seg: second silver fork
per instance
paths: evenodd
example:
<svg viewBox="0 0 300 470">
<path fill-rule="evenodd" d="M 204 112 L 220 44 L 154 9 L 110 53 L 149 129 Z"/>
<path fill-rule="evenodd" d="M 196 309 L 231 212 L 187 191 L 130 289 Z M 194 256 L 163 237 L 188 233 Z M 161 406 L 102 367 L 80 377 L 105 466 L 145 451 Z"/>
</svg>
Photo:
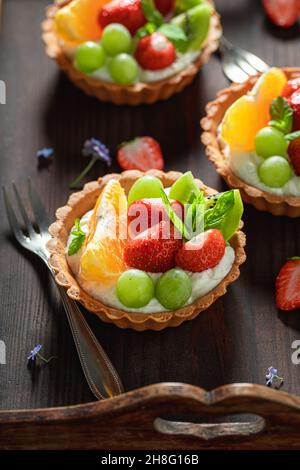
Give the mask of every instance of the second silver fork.
<svg viewBox="0 0 300 470">
<path fill-rule="evenodd" d="M 254 54 L 234 45 L 223 36 L 220 42 L 220 49 L 222 66 L 225 76 L 230 80 L 237 83 L 241 83 L 247 80 L 250 76 L 265 72 L 271 67 Z"/>
</svg>

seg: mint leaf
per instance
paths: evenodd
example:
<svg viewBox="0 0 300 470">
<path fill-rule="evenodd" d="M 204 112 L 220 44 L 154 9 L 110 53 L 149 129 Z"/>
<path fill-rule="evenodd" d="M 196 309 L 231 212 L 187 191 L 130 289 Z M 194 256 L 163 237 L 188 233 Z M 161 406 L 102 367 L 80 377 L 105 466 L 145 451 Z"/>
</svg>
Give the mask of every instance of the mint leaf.
<svg viewBox="0 0 300 470">
<path fill-rule="evenodd" d="M 300 260 L 300 257 L 296 256 L 292 257 L 287 259 L 289 260 L 296 261 Z"/>
<path fill-rule="evenodd" d="M 297 131 L 287 134 L 284 136 L 286 141 L 290 142 L 298 138 L 299 136 L 300 138 L 300 131 Z"/>
<path fill-rule="evenodd" d="M 80 220 L 81 219 L 77 218 L 74 223 L 75 227 L 75 230 L 72 230 L 71 233 L 73 236 L 73 238 L 69 246 L 68 251 L 68 255 L 71 256 L 78 252 L 84 243 L 86 238 L 86 235 L 82 229 L 81 230 Z"/>
<path fill-rule="evenodd" d="M 162 201 L 166 210 L 167 215 L 175 227 L 181 234 L 184 238 L 185 236 L 185 227 L 182 221 L 177 215 L 174 211 L 172 207 L 168 198 L 163 189 L 161 189 L 161 191 Z"/>
<path fill-rule="evenodd" d="M 293 120 L 293 110 L 290 106 L 286 99 L 280 96 L 274 99 L 270 107 L 270 114 L 272 119 L 269 123 L 269 125 L 286 134 L 290 133 L 292 128 Z"/>
<path fill-rule="evenodd" d="M 189 240 L 203 231 L 204 225 L 205 200 L 204 193 L 201 191 L 199 194 L 193 193 L 189 201 L 189 206 L 186 211 L 185 218 L 185 222 L 186 236 Z"/>
<path fill-rule="evenodd" d="M 157 28 L 155 24 L 153 23 L 148 22 L 142 27 L 138 29 L 135 35 L 136 38 L 140 39 L 151 34 L 156 31 Z"/>
<path fill-rule="evenodd" d="M 215 205 L 213 208 L 207 210 L 204 215 L 204 229 L 205 231 L 215 227 L 220 224 L 229 211 L 233 207 L 234 203 L 234 191 L 230 190 L 223 193 L 219 196 Z"/>
<path fill-rule="evenodd" d="M 157 26 L 160 26 L 164 23 L 164 19 L 160 12 L 156 9 L 155 5 L 153 0 L 141 0 L 141 3 L 144 14 L 148 22 L 152 23 Z"/>
<path fill-rule="evenodd" d="M 178 26 L 177 25 L 168 23 L 169 24 L 163 24 L 158 30 L 158 32 L 162 33 L 164 35 L 168 38 L 170 42 L 172 42 L 178 51 L 182 53 L 186 52 L 188 44 L 188 39 L 184 31 Z"/>
</svg>

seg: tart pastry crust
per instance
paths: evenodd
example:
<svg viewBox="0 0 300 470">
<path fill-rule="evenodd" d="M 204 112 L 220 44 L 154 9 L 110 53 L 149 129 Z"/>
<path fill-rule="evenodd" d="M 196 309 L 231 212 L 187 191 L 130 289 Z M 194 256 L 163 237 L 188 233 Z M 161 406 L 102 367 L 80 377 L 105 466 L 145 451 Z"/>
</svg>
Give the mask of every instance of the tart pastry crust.
<svg viewBox="0 0 300 470">
<path fill-rule="evenodd" d="M 220 142 L 217 135 L 219 126 L 223 118 L 226 111 L 232 103 L 252 89 L 261 74 L 256 75 L 258 76 L 251 77 L 245 82 L 241 84 L 233 84 L 229 87 L 220 91 L 215 100 L 207 104 L 206 109 L 207 115 L 201 121 L 201 126 L 203 130 L 201 138 L 202 142 L 205 146 L 207 156 L 214 165 L 217 171 L 231 188 L 238 188 L 244 201 L 251 204 L 257 209 L 261 211 L 266 211 L 279 216 L 284 215 L 295 218 L 300 216 L 300 197 L 272 194 L 250 185 L 234 174 L 230 168 L 229 162 L 224 153 Z M 300 68 L 282 68 L 288 79 L 300 76 Z"/>
<path fill-rule="evenodd" d="M 85 308 L 94 313 L 103 321 L 113 323 L 121 328 L 130 328 L 138 331 L 151 330 L 161 330 L 167 327 L 174 327 L 179 325 L 184 321 L 193 319 L 201 312 L 205 310 L 218 298 L 226 293 L 227 286 L 236 280 L 240 275 L 239 267 L 246 259 L 244 248 L 246 237 L 242 231 L 238 230 L 230 240 L 230 244 L 235 251 L 235 259 L 230 271 L 217 287 L 204 296 L 196 300 L 190 305 L 174 311 L 160 312 L 153 314 L 127 312 L 107 306 L 89 295 L 81 288 L 68 265 L 66 257 L 66 246 L 70 230 L 73 226 L 74 220 L 93 208 L 100 193 L 107 182 L 113 178 L 118 179 L 127 194 L 132 185 L 137 179 L 145 174 L 154 175 L 160 179 L 165 187 L 170 187 L 183 173 L 173 171 L 165 173 L 157 170 L 152 170 L 145 173 L 135 170 L 131 170 L 118 174 L 109 174 L 85 185 L 83 190 L 72 194 L 69 199 L 66 206 L 59 208 L 56 212 L 57 220 L 48 228 L 52 237 L 47 246 L 51 254 L 49 263 L 56 273 L 56 282 L 67 289 L 69 297 L 80 302 Z M 216 191 L 204 185 L 201 180 L 195 180 L 200 188 L 204 190 L 206 195 L 213 195 Z"/>
<path fill-rule="evenodd" d="M 211 55 L 218 49 L 220 37 L 222 36 L 222 30 L 219 15 L 214 11 L 208 36 L 199 57 L 180 72 L 168 78 L 151 83 L 137 82 L 139 83 L 129 86 L 123 86 L 113 83 L 92 78 L 80 72 L 74 67 L 72 62 L 65 54 L 60 45 L 54 29 L 54 23 L 53 19 L 55 14 L 59 8 L 69 3 L 70 0 L 55 0 L 53 5 L 49 6 L 46 11 L 46 19 L 42 23 L 42 38 L 44 42 L 47 55 L 52 59 L 55 59 L 59 66 L 68 76 L 73 83 L 80 88 L 87 94 L 97 97 L 99 100 L 116 104 L 127 104 L 132 105 L 147 104 L 151 104 L 159 100 L 164 100 L 181 91 L 188 85 L 189 85 L 202 66 L 207 63 Z"/>
</svg>

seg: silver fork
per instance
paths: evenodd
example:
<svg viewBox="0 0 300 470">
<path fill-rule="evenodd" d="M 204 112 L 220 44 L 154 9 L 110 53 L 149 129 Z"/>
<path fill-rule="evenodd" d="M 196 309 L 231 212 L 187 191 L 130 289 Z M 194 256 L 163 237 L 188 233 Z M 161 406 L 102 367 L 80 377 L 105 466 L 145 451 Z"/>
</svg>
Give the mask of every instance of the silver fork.
<svg viewBox="0 0 300 470">
<path fill-rule="evenodd" d="M 237 83 L 241 83 L 248 79 L 250 76 L 265 72 L 271 67 L 255 55 L 239 47 L 235 46 L 223 36 L 221 39 L 220 44 L 221 59 L 223 71 L 226 77 L 230 80 Z"/>
<path fill-rule="evenodd" d="M 103 349 L 98 342 L 84 318 L 76 302 L 70 299 L 67 295 L 64 288 L 55 283 L 59 291 L 68 320 L 85 377 L 90 388 L 95 397 L 99 399 L 109 398 L 123 393 L 123 387 L 120 379 L 114 367 Z M 14 182 L 13 187 L 18 207 L 24 222 L 25 228 L 27 233 L 25 234 L 18 220 L 5 188 L 3 187 L 4 198 L 8 219 L 11 229 L 17 241 L 26 249 L 36 254 L 44 263 L 50 271 L 54 280 L 54 272 L 48 263 L 49 254 L 47 249 L 46 244 L 50 237 L 48 230 L 49 222 L 45 209 L 39 197 L 33 188 L 29 179 L 28 182 L 28 196 L 34 216 L 37 229 L 32 224 L 29 216 L 23 204 L 22 199 Z"/>
</svg>

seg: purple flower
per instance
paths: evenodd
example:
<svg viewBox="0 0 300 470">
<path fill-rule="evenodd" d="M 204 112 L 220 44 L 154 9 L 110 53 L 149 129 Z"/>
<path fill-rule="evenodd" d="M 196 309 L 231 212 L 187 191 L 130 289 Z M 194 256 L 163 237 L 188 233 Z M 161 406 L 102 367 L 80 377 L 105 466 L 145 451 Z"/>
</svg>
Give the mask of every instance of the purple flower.
<svg viewBox="0 0 300 470">
<path fill-rule="evenodd" d="M 27 356 L 28 361 L 30 361 L 35 362 L 36 358 L 40 359 L 42 361 L 47 364 L 48 363 L 53 359 L 57 358 L 55 357 L 57 356 L 52 356 L 48 359 L 47 359 L 40 354 L 40 350 L 41 350 L 43 346 L 40 344 L 39 344 L 33 348 L 30 353 L 28 357 Z"/>
<path fill-rule="evenodd" d="M 33 360 L 31 361 L 35 361 L 36 357 L 41 349 L 42 349 L 42 345 L 40 344 L 39 344 L 32 349 L 30 353 L 27 359 L 29 360 L 27 361 Z"/>
<path fill-rule="evenodd" d="M 107 163 L 108 166 L 112 165 L 111 164 L 111 159 L 109 151 L 105 144 L 103 144 L 100 140 L 93 138 L 89 138 L 91 139 L 86 140 L 83 147 L 82 151 L 82 155 L 85 157 L 91 157 L 94 159 L 98 159 L 103 161 Z"/>
<path fill-rule="evenodd" d="M 36 156 L 37 154 L 38 159 L 43 160 L 47 160 L 53 156 L 54 150 L 51 148 L 43 148 L 39 150 L 38 149 Z"/>
<path fill-rule="evenodd" d="M 268 368 L 268 372 L 266 375 L 266 385 L 269 386 L 274 386 L 274 388 L 280 388 L 283 383 L 284 379 L 283 378 L 278 376 L 278 370 L 272 366 Z"/>
<path fill-rule="evenodd" d="M 92 168 L 96 161 L 99 160 L 104 161 L 109 167 L 111 164 L 111 159 L 109 151 L 107 147 L 99 140 L 94 138 L 89 138 L 91 139 L 86 140 L 83 147 L 82 152 L 83 157 L 91 157 L 91 160 L 83 170 L 75 179 L 69 186 L 70 189 L 76 189 L 81 182 L 89 172 Z"/>
</svg>

